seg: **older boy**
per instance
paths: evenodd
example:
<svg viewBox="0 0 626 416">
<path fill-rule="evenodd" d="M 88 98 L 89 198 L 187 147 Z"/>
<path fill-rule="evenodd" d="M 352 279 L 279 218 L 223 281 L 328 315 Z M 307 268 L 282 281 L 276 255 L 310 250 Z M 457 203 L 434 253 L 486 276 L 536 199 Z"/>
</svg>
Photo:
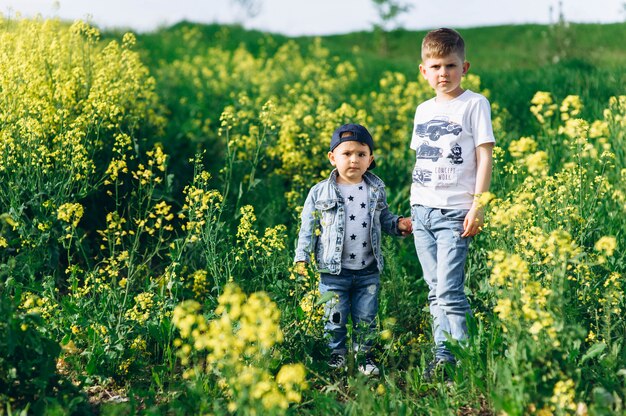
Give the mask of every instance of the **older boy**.
<svg viewBox="0 0 626 416">
<path fill-rule="evenodd" d="M 415 247 L 429 291 L 428 298 L 432 318 L 435 347 L 434 359 L 424 371 L 425 380 L 431 380 L 435 373 L 456 361 L 446 345 L 447 336 L 460 342 L 467 338 L 466 317 L 472 313 L 464 289 L 464 267 L 471 238 L 480 232 L 483 221 L 483 213 L 477 198 L 489 189 L 492 166 L 492 151 L 495 140 L 493 135 L 489 102 L 481 95 L 462 88 L 460 84 L 470 65 L 465 59 L 465 50 L 463 38 L 454 30 L 443 28 L 428 33 L 422 43 L 420 71 L 436 93 L 435 97 L 419 105 L 416 109 L 411 147 L 416 153 L 416 161 L 412 176 L 411 195 L 411 209 Z"/>
<path fill-rule="evenodd" d="M 311 253 L 315 253 L 315 258 L 320 277 L 319 289 L 321 294 L 332 291 L 337 295 L 325 305 L 326 318 L 325 329 L 330 336 L 329 346 L 331 354 L 328 364 L 331 368 L 346 369 L 347 316 L 351 316 L 353 328 L 353 350 L 365 352 L 365 362 L 359 365 L 359 370 L 366 375 L 379 375 L 379 369 L 370 351 L 376 331 L 376 317 L 378 309 L 378 295 L 383 261 L 381 245 L 381 230 L 394 235 L 407 235 L 412 231 L 410 218 L 402 218 L 389 212 L 383 181 L 368 170 L 375 167 L 373 152 L 374 145 L 372 137 L 364 126 L 357 124 L 345 124 L 336 129 L 332 136 L 328 158 L 335 168 L 327 179 L 313 186 L 308 195 L 301 216 L 302 220 L 295 257 L 295 263 L 309 262 Z"/>
</svg>

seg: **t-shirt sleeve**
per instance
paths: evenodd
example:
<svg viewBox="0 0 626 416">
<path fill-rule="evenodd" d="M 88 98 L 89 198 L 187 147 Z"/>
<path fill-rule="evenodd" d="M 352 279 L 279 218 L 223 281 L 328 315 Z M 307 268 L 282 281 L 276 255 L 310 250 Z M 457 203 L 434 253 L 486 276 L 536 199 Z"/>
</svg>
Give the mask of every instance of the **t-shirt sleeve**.
<svg viewBox="0 0 626 416">
<path fill-rule="evenodd" d="M 491 109 L 488 101 L 484 96 L 477 100 L 471 115 L 471 123 L 474 140 L 476 147 L 482 144 L 489 143 L 495 143 L 495 139 L 491 119 Z"/>
</svg>

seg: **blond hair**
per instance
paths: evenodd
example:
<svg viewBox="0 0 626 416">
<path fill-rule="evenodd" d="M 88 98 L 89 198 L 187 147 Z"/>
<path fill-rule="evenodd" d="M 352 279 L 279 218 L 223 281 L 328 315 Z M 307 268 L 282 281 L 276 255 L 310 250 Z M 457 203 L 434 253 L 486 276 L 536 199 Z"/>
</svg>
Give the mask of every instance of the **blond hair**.
<svg viewBox="0 0 626 416">
<path fill-rule="evenodd" d="M 423 61 L 430 58 L 440 58 L 455 53 L 464 61 L 465 59 L 465 44 L 463 39 L 457 31 L 447 28 L 441 28 L 429 32 L 424 38 L 422 42 L 422 48 L 421 55 Z"/>
</svg>

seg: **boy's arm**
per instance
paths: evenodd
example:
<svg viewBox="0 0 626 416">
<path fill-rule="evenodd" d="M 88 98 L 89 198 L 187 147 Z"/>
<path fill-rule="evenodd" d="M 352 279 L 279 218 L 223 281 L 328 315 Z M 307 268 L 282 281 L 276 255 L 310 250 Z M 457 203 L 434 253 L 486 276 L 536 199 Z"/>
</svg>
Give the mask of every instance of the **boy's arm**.
<svg viewBox="0 0 626 416">
<path fill-rule="evenodd" d="M 315 209 L 315 203 L 313 195 L 313 191 L 312 188 L 306 199 L 301 215 L 301 226 L 299 231 L 294 260 L 295 263 L 302 262 L 309 263 L 311 253 L 314 249 L 318 237 L 315 233 L 315 227 L 317 220 L 314 213 Z"/>
<path fill-rule="evenodd" d="M 381 212 L 380 217 L 380 221 L 382 230 L 386 233 L 391 235 L 402 236 L 406 236 L 412 232 L 412 227 L 410 218 L 398 216 L 390 212 L 389 208 L 386 201 L 386 193 L 383 189 L 383 199 L 385 202 L 385 206 Z"/>
<path fill-rule="evenodd" d="M 483 225 L 484 215 L 483 209 L 479 204 L 479 198 L 481 194 L 489 190 L 491 180 L 493 160 L 492 155 L 494 143 L 485 143 L 478 146 L 476 150 L 477 170 L 473 204 L 464 220 L 464 230 L 461 236 L 468 237 L 477 235 L 481 230 Z"/>
</svg>

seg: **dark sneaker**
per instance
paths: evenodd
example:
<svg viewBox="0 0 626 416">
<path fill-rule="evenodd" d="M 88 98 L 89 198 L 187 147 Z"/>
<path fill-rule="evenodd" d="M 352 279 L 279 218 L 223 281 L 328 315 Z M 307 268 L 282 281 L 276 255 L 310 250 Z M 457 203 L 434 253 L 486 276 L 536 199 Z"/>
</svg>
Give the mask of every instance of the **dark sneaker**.
<svg viewBox="0 0 626 416">
<path fill-rule="evenodd" d="M 450 359 L 438 358 L 440 359 L 435 359 L 428 364 L 425 369 L 423 375 L 423 380 L 428 383 L 432 383 L 438 381 L 444 381 L 447 383 L 452 383 L 452 369 L 455 365 L 455 361 Z"/>
<path fill-rule="evenodd" d="M 367 355 L 365 359 L 365 362 L 360 364 L 358 368 L 359 371 L 363 374 L 367 376 L 375 376 L 379 375 L 380 372 L 377 364 L 373 357 L 369 355 Z"/>
<path fill-rule="evenodd" d="M 343 354 L 336 353 L 332 353 L 329 359 L 328 364 L 329 367 L 335 369 L 345 369 L 347 366 L 346 356 Z"/>
</svg>

